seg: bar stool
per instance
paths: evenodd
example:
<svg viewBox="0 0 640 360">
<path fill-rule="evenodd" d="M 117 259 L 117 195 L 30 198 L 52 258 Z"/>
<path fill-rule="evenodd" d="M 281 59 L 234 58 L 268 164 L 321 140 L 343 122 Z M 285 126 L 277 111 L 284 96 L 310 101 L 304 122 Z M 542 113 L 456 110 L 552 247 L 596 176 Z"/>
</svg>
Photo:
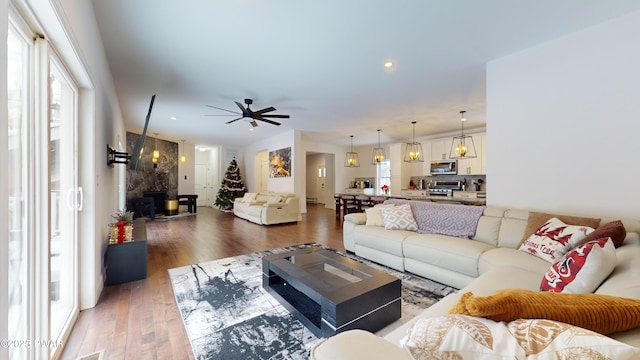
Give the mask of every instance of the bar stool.
<svg viewBox="0 0 640 360">
<path fill-rule="evenodd" d="M 358 207 L 356 197 L 353 195 L 344 195 L 342 196 L 343 216 L 349 214 L 347 213 L 351 213 L 356 212 Z"/>
<path fill-rule="evenodd" d="M 340 218 L 341 214 L 341 209 L 342 199 L 341 201 L 342 196 L 339 194 L 334 194 L 336 216 L 336 218 Z"/>
</svg>

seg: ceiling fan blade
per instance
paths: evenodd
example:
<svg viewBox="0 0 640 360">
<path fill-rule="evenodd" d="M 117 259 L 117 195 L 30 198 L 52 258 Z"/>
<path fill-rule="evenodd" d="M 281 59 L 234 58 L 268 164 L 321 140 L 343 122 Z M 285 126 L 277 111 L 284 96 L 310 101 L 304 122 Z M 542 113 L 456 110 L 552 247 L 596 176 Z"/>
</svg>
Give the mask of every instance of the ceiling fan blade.
<svg viewBox="0 0 640 360">
<path fill-rule="evenodd" d="M 276 114 L 268 115 L 270 114 L 266 114 L 264 115 L 260 115 L 263 117 L 280 118 L 290 118 L 290 116 L 288 115 L 282 115 Z"/>
<path fill-rule="evenodd" d="M 228 112 L 235 114 L 240 114 L 240 113 L 233 111 L 217 107 L 209 105 L 205 105 L 205 106 L 216 109 Z"/>
<path fill-rule="evenodd" d="M 241 118 L 237 118 L 229 121 L 224 124 L 229 124 L 241 119 L 243 119 L 243 117 L 239 117 Z"/>
<path fill-rule="evenodd" d="M 254 120 L 253 119 L 250 123 L 253 127 L 257 127 L 258 125 L 256 121 Z"/>
<path fill-rule="evenodd" d="M 255 112 L 253 113 L 262 114 L 269 112 L 277 110 L 273 107 L 269 107 L 257 111 L 253 111 Z"/>
<path fill-rule="evenodd" d="M 271 124 L 278 126 L 282 125 L 281 124 L 277 122 L 267 119 L 261 118 L 259 118 L 255 120 L 258 120 Z"/>
<path fill-rule="evenodd" d="M 242 104 L 236 101 L 235 100 L 235 104 L 241 109 L 243 115 L 244 114 L 248 111 L 246 110 Z"/>
<path fill-rule="evenodd" d="M 232 114 L 215 114 L 217 115 L 210 114 L 206 114 L 203 116 L 231 116 L 242 115 L 238 113 L 234 115 Z"/>
</svg>

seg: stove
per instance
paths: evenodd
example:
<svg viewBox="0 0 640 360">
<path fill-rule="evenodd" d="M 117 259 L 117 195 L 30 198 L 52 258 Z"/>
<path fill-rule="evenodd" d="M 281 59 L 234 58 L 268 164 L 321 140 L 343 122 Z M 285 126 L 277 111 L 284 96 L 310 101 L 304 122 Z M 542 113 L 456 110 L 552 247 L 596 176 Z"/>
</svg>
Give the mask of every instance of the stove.
<svg viewBox="0 0 640 360">
<path fill-rule="evenodd" d="M 454 181 L 438 180 L 433 182 L 433 187 L 428 189 L 428 194 L 431 196 L 452 196 L 454 190 L 461 190 L 462 186 L 462 181 Z"/>
</svg>

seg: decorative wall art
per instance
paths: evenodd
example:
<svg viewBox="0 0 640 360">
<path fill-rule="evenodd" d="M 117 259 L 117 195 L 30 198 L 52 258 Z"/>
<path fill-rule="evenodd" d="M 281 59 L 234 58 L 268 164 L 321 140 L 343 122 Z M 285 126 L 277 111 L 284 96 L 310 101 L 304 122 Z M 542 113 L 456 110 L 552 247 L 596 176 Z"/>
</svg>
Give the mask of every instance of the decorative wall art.
<svg viewBox="0 0 640 360">
<path fill-rule="evenodd" d="M 285 148 L 269 152 L 270 178 L 287 177 L 291 177 L 291 147 Z"/>
</svg>

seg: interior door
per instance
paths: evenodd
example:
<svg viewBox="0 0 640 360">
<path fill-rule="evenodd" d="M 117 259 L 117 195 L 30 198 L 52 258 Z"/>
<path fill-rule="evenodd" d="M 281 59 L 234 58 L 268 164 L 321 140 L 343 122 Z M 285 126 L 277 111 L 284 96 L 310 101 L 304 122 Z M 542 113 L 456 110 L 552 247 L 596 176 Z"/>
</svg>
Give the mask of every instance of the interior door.
<svg viewBox="0 0 640 360">
<path fill-rule="evenodd" d="M 210 192 L 209 187 L 208 165 L 204 164 L 195 164 L 195 178 L 194 183 L 196 195 L 198 195 L 198 204 L 205 204 L 209 206 L 211 205 L 211 200 L 209 197 Z"/>
</svg>

